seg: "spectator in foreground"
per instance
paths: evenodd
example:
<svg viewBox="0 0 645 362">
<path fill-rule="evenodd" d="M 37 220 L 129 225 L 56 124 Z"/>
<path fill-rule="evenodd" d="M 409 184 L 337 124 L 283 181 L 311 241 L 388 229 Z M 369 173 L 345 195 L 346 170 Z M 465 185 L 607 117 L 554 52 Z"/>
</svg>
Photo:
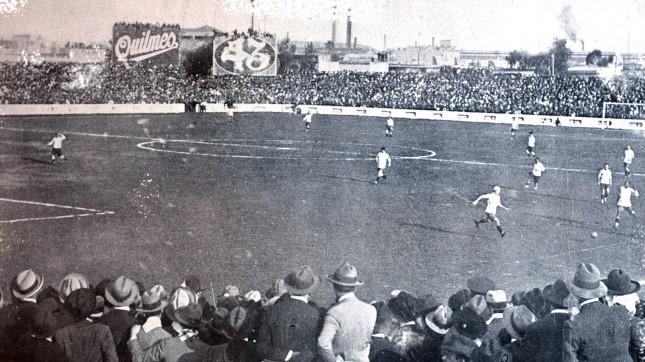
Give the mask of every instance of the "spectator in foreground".
<svg viewBox="0 0 645 362">
<path fill-rule="evenodd" d="M 131 361 L 131 357 L 128 350 L 127 345 L 128 338 L 131 327 L 135 324 L 134 314 L 130 308 L 131 304 L 135 303 L 139 297 L 139 290 L 137 284 L 132 280 L 124 276 L 120 276 L 110 283 L 105 290 L 105 298 L 111 307 L 111 310 L 106 313 L 99 318 L 97 322 L 109 326 L 113 337 L 119 361 Z"/>
<path fill-rule="evenodd" d="M 65 362 L 69 361 L 65 353 L 53 339 L 54 334 L 58 325 L 58 321 L 48 306 L 39 305 L 31 321 L 30 327 L 31 335 L 26 335 L 21 338 L 16 355 L 17 360 L 27 362 Z"/>
<path fill-rule="evenodd" d="M 145 291 L 141 297 L 141 306 L 135 309 L 144 322 L 140 327 L 135 339 L 131 338 L 128 342 L 128 347 L 130 351 L 140 351 L 144 353 L 151 348 L 158 342 L 164 339 L 172 337 L 172 335 L 163 329 L 161 321 L 161 314 L 168 302 L 163 299 L 161 293 L 154 288 L 149 291 Z M 143 360 L 142 356 L 132 354 L 132 360 L 136 362 Z M 138 348 L 133 348 L 131 344 L 138 344 Z"/>
<path fill-rule="evenodd" d="M 320 332 L 323 312 L 316 304 L 310 301 L 310 294 L 316 290 L 320 283 L 319 277 L 315 275 L 309 266 L 305 266 L 297 270 L 293 271 L 284 278 L 284 286 L 288 293 L 284 295 L 265 311 L 259 324 L 258 351 L 263 358 L 276 361 L 314 361 L 317 354 L 317 338 Z"/>
<path fill-rule="evenodd" d="M 640 301 L 638 295 L 636 294 L 640 289 L 640 283 L 631 279 L 629 275 L 623 269 L 614 269 L 609 274 L 607 279 L 603 280 L 608 289 L 607 301 L 610 306 L 622 306 L 626 308 L 631 315 L 635 315 L 636 311 L 636 306 Z"/>
<path fill-rule="evenodd" d="M 345 262 L 331 275 L 326 278 L 333 284 L 337 302 L 328 310 L 324 320 L 322 330 L 318 338 L 318 349 L 322 360 L 326 362 L 336 362 L 338 357 L 349 361 L 364 362 L 369 362 L 370 344 L 371 335 L 374 329 L 376 318 L 376 311 L 374 307 L 358 299 L 355 294 L 356 287 L 364 284 L 358 280 L 358 273 L 355 267 Z"/>
<path fill-rule="evenodd" d="M 601 280 L 600 272 L 594 264 L 588 263 L 583 263 L 578 266 L 571 286 L 572 294 L 579 298 L 580 312 L 573 321 L 569 321 L 565 329 L 565 350 L 571 360 L 596 361 L 601 362 L 622 361 L 630 361 L 629 349 L 630 339 L 630 315 L 625 308 L 611 308 L 599 300 L 607 295 L 607 288 Z"/>
</svg>

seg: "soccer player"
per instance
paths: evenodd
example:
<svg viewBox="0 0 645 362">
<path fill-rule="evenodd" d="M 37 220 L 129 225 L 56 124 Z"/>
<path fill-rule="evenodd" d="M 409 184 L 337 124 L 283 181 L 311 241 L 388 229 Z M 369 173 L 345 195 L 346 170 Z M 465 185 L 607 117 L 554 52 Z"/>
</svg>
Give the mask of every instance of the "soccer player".
<svg viewBox="0 0 645 362">
<path fill-rule="evenodd" d="M 386 180 L 386 176 L 384 172 L 387 167 L 391 167 L 391 159 L 389 155 L 386 151 L 386 147 L 382 147 L 380 152 L 376 155 L 377 168 L 378 172 L 377 173 L 377 177 L 374 184 L 377 184 L 382 177 L 384 182 Z"/>
<path fill-rule="evenodd" d="M 535 157 L 535 153 L 534 151 L 536 140 L 534 136 L 532 131 L 529 132 L 527 147 L 526 152 L 529 157 Z"/>
<path fill-rule="evenodd" d="M 631 176 L 631 171 L 629 167 L 630 167 L 632 163 L 635 156 L 634 152 L 629 145 L 625 147 L 624 152 L 624 161 L 623 159 L 624 164 L 624 168 L 625 176 L 627 177 Z"/>
<path fill-rule="evenodd" d="M 472 204 L 477 205 L 480 200 L 485 199 L 487 200 L 487 205 L 485 210 L 486 216 L 479 221 L 475 220 L 475 224 L 478 229 L 479 225 L 483 223 L 487 223 L 490 221 L 494 221 L 497 229 L 501 236 L 504 237 L 506 233 L 502 229 L 500 221 L 497 217 L 496 214 L 497 207 L 501 207 L 507 211 L 511 210 L 503 205 L 502 205 L 500 196 L 501 192 L 501 187 L 497 186 L 493 187 L 493 192 L 479 196 Z"/>
<path fill-rule="evenodd" d="M 62 142 L 66 139 L 65 135 L 61 132 L 57 133 L 55 137 L 46 145 L 51 146 L 52 146 L 51 157 L 51 164 L 55 164 L 57 158 L 59 158 L 65 160 L 65 157 L 62 152 Z"/>
<path fill-rule="evenodd" d="M 312 120 L 313 113 L 312 115 L 311 111 L 307 111 L 307 112 L 304 117 L 303 120 L 305 123 L 306 130 L 307 132 L 309 131 Z"/>
<path fill-rule="evenodd" d="M 599 172 L 598 177 L 598 185 L 600 186 L 601 198 L 601 203 L 604 204 L 607 202 L 607 198 L 610 192 L 610 188 L 612 184 L 612 173 L 607 163 L 605 163 L 603 167 Z"/>
<path fill-rule="evenodd" d="M 227 110 L 228 117 L 232 120 L 234 117 L 234 104 L 233 100 L 229 98 L 225 102 L 225 107 Z"/>
<path fill-rule="evenodd" d="M 513 141 L 514 144 L 516 140 L 516 132 L 518 131 L 519 127 L 519 123 L 516 117 L 512 117 L 511 127 L 510 129 L 512 142 Z"/>
<path fill-rule="evenodd" d="M 635 217 L 636 215 L 632 208 L 631 199 L 632 194 L 636 197 L 640 196 L 639 195 L 638 191 L 632 187 L 630 181 L 625 181 L 624 186 L 621 186 L 619 198 L 617 204 L 617 214 L 615 220 L 614 229 L 618 228 L 620 221 L 620 216 L 623 210 L 628 211 L 631 215 Z"/>
<path fill-rule="evenodd" d="M 391 116 L 389 116 L 386 121 L 386 133 L 385 131 L 386 137 L 392 137 L 394 122 Z"/>
<path fill-rule="evenodd" d="M 539 179 L 541 175 L 546 169 L 538 156 L 534 160 L 533 169 L 529 174 L 529 178 L 524 188 L 528 188 L 530 184 L 532 177 L 534 184 L 534 190 L 537 190 L 539 181 Z"/>
</svg>

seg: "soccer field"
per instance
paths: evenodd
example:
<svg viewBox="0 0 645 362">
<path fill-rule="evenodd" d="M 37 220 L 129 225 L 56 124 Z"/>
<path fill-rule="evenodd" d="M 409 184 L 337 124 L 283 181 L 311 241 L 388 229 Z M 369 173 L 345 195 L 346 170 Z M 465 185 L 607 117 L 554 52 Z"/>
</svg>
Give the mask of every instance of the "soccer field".
<svg viewBox="0 0 645 362">
<path fill-rule="evenodd" d="M 217 291 L 232 283 L 244 290 L 264 290 L 294 267 L 308 263 L 321 276 L 332 272 L 344 259 L 356 265 L 366 285 L 358 293 L 366 299 L 385 299 L 391 289 L 405 289 L 418 294 L 435 293 L 444 299 L 465 285 L 465 280 L 477 274 L 490 277 L 509 293 L 531 287 L 542 287 L 560 277 L 569 277 L 579 262 L 593 262 L 605 273 L 620 266 L 636 278 L 642 277 L 645 254 L 643 246 L 645 202 L 633 199 L 637 219 L 624 215 L 619 230 L 612 230 L 618 185 L 622 182 L 622 149 L 629 143 L 636 151 L 632 181 L 638 190 L 645 182 L 645 135 L 632 132 L 520 126 L 517 143 L 512 143 L 507 125 L 408 120 L 395 120 L 394 138 L 385 138 L 385 119 L 315 115 L 310 132 L 305 132 L 301 114 L 236 114 L 232 123 L 226 115 L 213 114 L 10 117 L 0 118 L 0 281 L 5 289 L 16 272 L 29 267 L 41 272 L 55 287 L 65 274 L 75 271 L 86 274 L 92 281 L 124 274 L 141 280 L 147 287 L 159 282 L 174 287 L 186 273 L 197 274 Z M 494 185 L 502 186 L 502 202 L 513 210 L 497 212 L 507 234 L 502 239 L 491 222 L 476 229 L 473 221 L 484 216 L 484 204 L 470 205 L 479 194 L 491 192 Z M 529 129 L 537 136 L 536 152 L 547 168 L 537 191 L 524 189 L 531 163 L 524 150 Z M 615 173 L 610 205 L 600 205 L 597 173 L 606 161 Z M 373 158 L 383 145 L 393 157 L 386 184 L 373 185 L 377 168 Z M 69 160 L 50 165 L 48 143 L 58 130 L 66 133 L 63 150 Z M 313 297 L 324 304 L 334 297 L 328 282 Z"/>
</svg>

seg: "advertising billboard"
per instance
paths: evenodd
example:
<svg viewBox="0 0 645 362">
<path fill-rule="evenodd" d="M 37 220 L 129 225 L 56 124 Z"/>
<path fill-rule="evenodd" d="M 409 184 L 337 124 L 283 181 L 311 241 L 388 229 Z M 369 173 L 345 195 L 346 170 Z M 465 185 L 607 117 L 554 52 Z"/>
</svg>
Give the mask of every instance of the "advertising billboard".
<svg viewBox="0 0 645 362">
<path fill-rule="evenodd" d="M 277 73 L 277 60 L 278 62 L 276 42 L 274 36 L 257 34 L 250 36 L 243 34 L 235 34 L 231 36 L 220 35 L 215 37 L 213 49 L 213 75 L 243 75 L 266 76 L 275 76 Z"/>
<path fill-rule="evenodd" d="M 180 41 L 180 29 L 178 25 L 160 26 L 149 24 L 140 24 L 118 23 L 113 26 L 113 50 L 112 55 L 114 61 L 126 63 L 139 62 L 144 62 L 154 64 L 168 64 L 179 65 L 180 59 L 179 51 Z"/>
</svg>

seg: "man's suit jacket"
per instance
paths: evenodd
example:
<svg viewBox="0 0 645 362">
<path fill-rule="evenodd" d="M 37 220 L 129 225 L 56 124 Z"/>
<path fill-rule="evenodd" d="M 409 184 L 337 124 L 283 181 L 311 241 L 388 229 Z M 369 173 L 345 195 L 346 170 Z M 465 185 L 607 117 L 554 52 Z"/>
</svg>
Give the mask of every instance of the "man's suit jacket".
<svg viewBox="0 0 645 362">
<path fill-rule="evenodd" d="M 376 309 L 371 305 L 361 301 L 352 294 L 346 295 L 337 303 L 328 310 L 325 317 L 321 333 L 318 339 L 318 347 L 320 355 L 323 361 L 330 362 L 336 361 L 336 356 L 341 356 L 346 361 L 365 362 L 369 362 L 370 343 L 376 320 Z"/>
<path fill-rule="evenodd" d="M 98 319 L 97 322 L 108 326 L 112 334 L 118 357 L 120 362 L 127 362 L 131 361 L 131 357 L 127 345 L 129 337 L 129 331 L 136 321 L 133 314 L 129 311 L 114 309 Z"/>
<path fill-rule="evenodd" d="M 293 298 L 286 294 L 265 311 L 260 321 L 257 343 L 259 353 L 263 358 L 274 361 L 284 361 L 289 350 L 301 352 L 290 361 L 313 361 L 317 353 L 317 338 L 321 329 L 323 313 L 322 309 L 312 302 L 307 303 Z"/>
<path fill-rule="evenodd" d="M 0 360 L 5 359 L 10 360 L 16 352 L 17 342 L 19 338 L 29 334 L 31 321 L 37 310 L 37 303 L 29 301 L 17 301 L 13 304 L 7 305 L 0 309 Z"/>
<path fill-rule="evenodd" d="M 97 324 L 86 320 L 82 320 L 56 331 L 55 340 L 59 346 L 63 349 L 70 361 L 78 361 L 117 362 L 118 360 L 116 351 L 112 336 L 108 327 L 102 324 Z"/>
<path fill-rule="evenodd" d="M 571 355 L 565 352 L 564 348 L 565 336 L 565 324 L 570 320 L 571 316 L 569 313 L 550 313 L 541 319 L 530 325 L 527 328 L 525 340 L 532 356 L 532 361 L 538 362 L 567 361 L 571 360 Z"/>
<path fill-rule="evenodd" d="M 632 361 L 629 352 L 631 315 L 623 306 L 615 306 L 611 307 L 599 302 L 593 302 L 582 306 L 579 313 L 574 320 L 566 323 L 566 330 L 565 351 L 573 357 L 577 356 L 578 360 L 587 361 L 610 362 L 619 362 Z"/>
</svg>

